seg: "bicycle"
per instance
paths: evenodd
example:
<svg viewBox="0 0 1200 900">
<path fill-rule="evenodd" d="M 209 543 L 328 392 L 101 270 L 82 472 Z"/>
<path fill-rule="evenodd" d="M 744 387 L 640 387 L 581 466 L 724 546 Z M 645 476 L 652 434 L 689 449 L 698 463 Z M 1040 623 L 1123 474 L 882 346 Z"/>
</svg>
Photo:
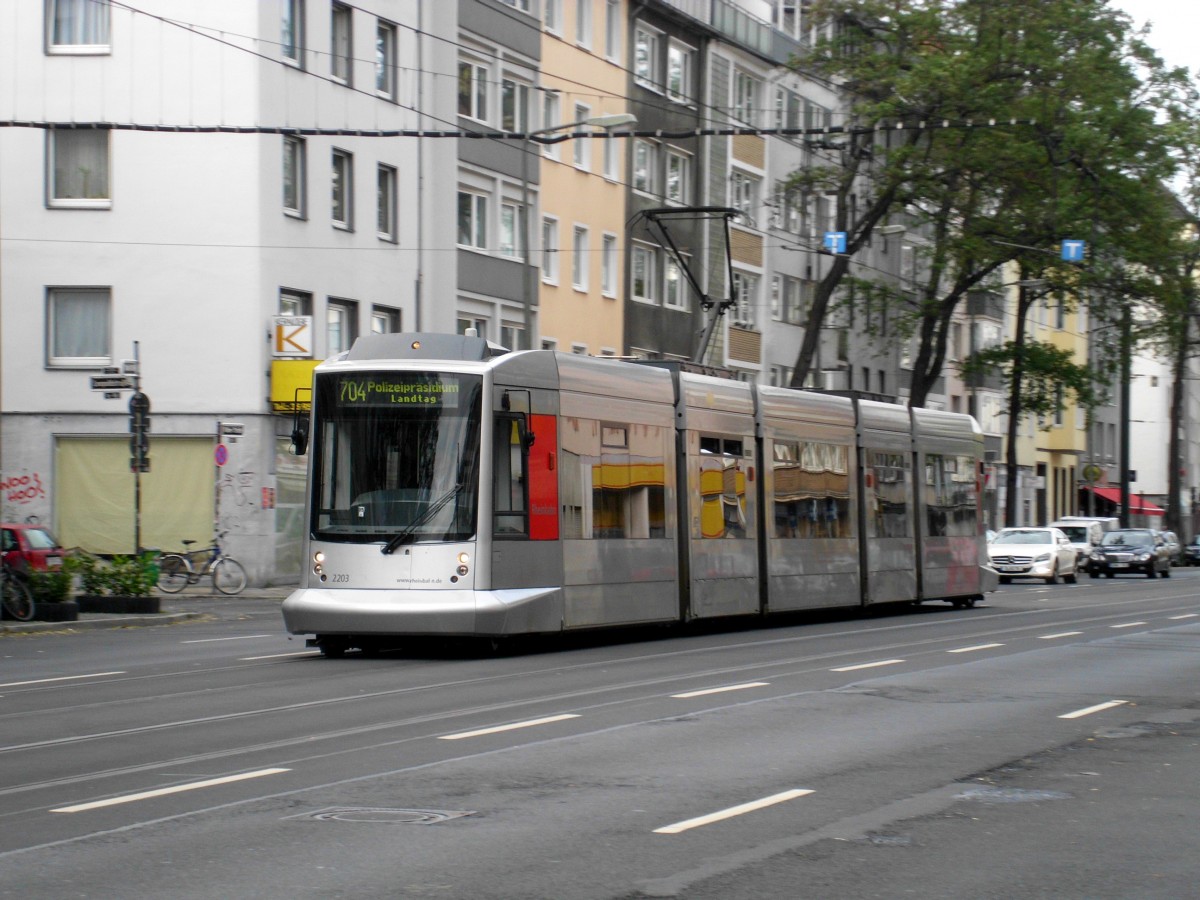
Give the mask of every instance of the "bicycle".
<svg viewBox="0 0 1200 900">
<path fill-rule="evenodd" d="M 198 583 L 201 578 L 210 575 L 215 590 L 231 596 L 240 593 L 247 585 L 246 571 L 240 562 L 222 552 L 219 541 L 228 532 L 222 532 L 214 538 L 214 543 L 211 547 L 195 550 L 187 549 L 197 541 L 183 539 L 184 552 L 163 554 L 159 560 L 158 589 L 171 594 L 180 592 L 185 586 Z"/>
<path fill-rule="evenodd" d="M 10 617 L 18 621 L 28 621 L 33 618 L 35 610 L 35 604 L 30 590 L 23 578 L 11 569 L 9 565 L 5 564 L 0 567 L 0 602 L 5 613 Z"/>
</svg>

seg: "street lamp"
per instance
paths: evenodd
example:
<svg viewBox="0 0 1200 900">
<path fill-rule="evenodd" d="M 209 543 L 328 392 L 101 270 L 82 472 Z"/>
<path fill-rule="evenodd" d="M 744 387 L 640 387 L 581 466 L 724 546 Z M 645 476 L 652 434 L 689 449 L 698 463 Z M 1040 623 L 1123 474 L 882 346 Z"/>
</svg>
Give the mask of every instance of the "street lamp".
<svg viewBox="0 0 1200 900">
<path fill-rule="evenodd" d="M 533 150 L 533 138 L 578 127 L 595 127 L 607 130 L 637 123 L 636 117 L 629 112 L 591 117 L 568 123 L 545 127 L 525 134 L 522 141 L 522 208 L 525 218 L 525 253 L 524 310 L 524 349 L 533 349 L 533 317 L 534 295 L 536 289 L 533 262 L 534 232 L 534 218 L 531 213 L 529 194 L 529 160 Z"/>
</svg>

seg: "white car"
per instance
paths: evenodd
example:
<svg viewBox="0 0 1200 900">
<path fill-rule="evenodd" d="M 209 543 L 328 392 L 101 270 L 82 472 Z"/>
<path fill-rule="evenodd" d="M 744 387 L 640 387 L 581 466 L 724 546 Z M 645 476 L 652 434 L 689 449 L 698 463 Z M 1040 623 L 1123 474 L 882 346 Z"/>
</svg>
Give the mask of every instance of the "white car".
<svg viewBox="0 0 1200 900">
<path fill-rule="evenodd" d="M 1009 584 L 1014 577 L 1042 578 L 1049 584 L 1056 584 L 1060 578 L 1073 585 L 1077 580 L 1077 552 L 1064 532 L 1054 527 L 1008 527 L 1000 530 L 994 540 L 986 545 L 991 566 L 999 575 L 999 582 Z"/>
</svg>

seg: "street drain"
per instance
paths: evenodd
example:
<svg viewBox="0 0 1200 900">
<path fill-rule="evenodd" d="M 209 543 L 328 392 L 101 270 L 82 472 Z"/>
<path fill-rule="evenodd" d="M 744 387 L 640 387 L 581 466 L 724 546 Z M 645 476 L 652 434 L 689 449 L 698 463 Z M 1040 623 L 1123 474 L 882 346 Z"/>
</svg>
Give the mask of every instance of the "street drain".
<svg viewBox="0 0 1200 900">
<path fill-rule="evenodd" d="M 319 821 L 334 821 L 355 823 L 431 825 L 475 814 L 474 811 L 342 807 L 334 807 L 288 818 L 301 818 Z"/>
<path fill-rule="evenodd" d="M 972 787 L 955 796 L 955 800 L 965 800 L 989 803 L 1009 803 L 1032 802 L 1051 800 L 1071 799 L 1071 795 L 1063 792 L 1046 790 L 1028 790 L 1012 788 Z"/>
</svg>

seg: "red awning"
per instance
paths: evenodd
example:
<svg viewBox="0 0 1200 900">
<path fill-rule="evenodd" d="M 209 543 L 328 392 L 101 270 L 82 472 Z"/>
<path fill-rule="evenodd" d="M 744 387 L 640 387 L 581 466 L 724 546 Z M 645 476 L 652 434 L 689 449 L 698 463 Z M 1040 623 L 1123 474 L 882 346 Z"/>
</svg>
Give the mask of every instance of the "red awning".
<svg viewBox="0 0 1200 900">
<path fill-rule="evenodd" d="M 1129 512 L 1137 514 L 1152 515 L 1165 515 L 1165 510 L 1148 501 L 1144 497 L 1131 492 L 1129 496 L 1130 502 Z M 1103 487 L 1092 487 L 1091 490 L 1099 497 L 1120 506 L 1122 499 L 1122 493 L 1119 488 Z"/>
</svg>

